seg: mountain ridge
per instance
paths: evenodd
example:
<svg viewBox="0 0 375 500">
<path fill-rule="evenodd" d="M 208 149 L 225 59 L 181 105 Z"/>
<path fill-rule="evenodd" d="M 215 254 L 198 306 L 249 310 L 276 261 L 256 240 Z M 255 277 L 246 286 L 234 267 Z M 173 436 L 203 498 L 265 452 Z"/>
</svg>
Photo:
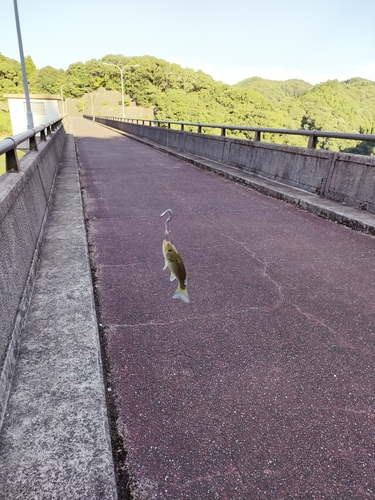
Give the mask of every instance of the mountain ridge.
<svg viewBox="0 0 375 500">
<path fill-rule="evenodd" d="M 115 66 L 129 66 L 124 73 L 124 90 L 128 97 L 125 104 L 129 104 L 131 100 L 140 106 L 152 108 L 155 118 L 162 120 L 257 126 L 272 128 L 307 129 L 360 133 L 375 133 L 375 82 L 358 77 L 343 81 L 331 80 L 314 85 L 299 79 L 271 80 L 252 76 L 232 86 L 216 80 L 201 70 L 196 71 L 152 56 L 141 56 L 127 57 L 120 54 L 109 54 L 99 59 L 73 63 L 65 70 L 47 66 L 38 70 L 29 55 L 26 59 L 26 63 L 30 92 L 60 94 L 62 84 L 71 83 L 64 87 L 64 97 L 82 100 L 85 95 L 101 87 L 107 90 L 121 90 L 120 72 Z M 18 62 L 0 54 L 0 101 L 5 93 L 23 93 L 21 69 Z M 319 148 L 341 151 L 357 147 L 355 142 L 327 139 L 319 141 Z M 271 135 L 265 139 L 278 143 L 305 146 L 305 139 L 299 137 Z M 239 137 L 252 138 L 252 134 L 237 131 L 232 134 Z M 0 109 L 0 135 L 4 113 Z"/>
</svg>

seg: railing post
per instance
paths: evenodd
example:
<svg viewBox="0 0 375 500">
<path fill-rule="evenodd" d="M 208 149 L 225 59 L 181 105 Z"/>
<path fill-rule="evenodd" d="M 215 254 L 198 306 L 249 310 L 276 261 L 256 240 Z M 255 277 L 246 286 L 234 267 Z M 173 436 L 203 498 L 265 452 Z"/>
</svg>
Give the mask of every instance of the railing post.
<svg viewBox="0 0 375 500">
<path fill-rule="evenodd" d="M 34 134 L 29 140 L 29 147 L 30 151 L 37 151 L 38 149 L 37 143 L 36 140 L 35 130 L 34 129 Z"/>
<path fill-rule="evenodd" d="M 13 172 L 15 173 L 20 172 L 20 165 L 17 153 L 16 147 L 5 153 L 6 157 L 5 159 L 6 163 L 6 172 Z"/>
<path fill-rule="evenodd" d="M 171 125 L 169 121 L 168 123 L 168 127 L 166 128 L 170 129 L 171 127 Z"/>
<path fill-rule="evenodd" d="M 223 126 L 221 129 L 221 136 L 225 137 L 226 135 L 226 130 Z"/>
<path fill-rule="evenodd" d="M 260 142 L 261 140 L 261 132 L 258 130 L 257 129 L 254 133 L 254 142 Z"/>
<path fill-rule="evenodd" d="M 40 140 L 42 141 L 46 141 L 46 136 L 45 129 L 43 129 L 42 131 L 41 129 L 40 136 Z"/>
<path fill-rule="evenodd" d="M 181 127 L 181 131 L 184 131 L 184 125 L 182 122 Z"/>
<path fill-rule="evenodd" d="M 315 135 L 315 131 L 313 131 L 313 132 L 309 137 L 308 142 L 308 146 L 306 146 L 310 149 L 316 149 L 318 137 Z"/>
<path fill-rule="evenodd" d="M 202 128 L 200 124 L 198 127 L 198 128 L 197 132 L 201 134 L 202 132 Z"/>
</svg>

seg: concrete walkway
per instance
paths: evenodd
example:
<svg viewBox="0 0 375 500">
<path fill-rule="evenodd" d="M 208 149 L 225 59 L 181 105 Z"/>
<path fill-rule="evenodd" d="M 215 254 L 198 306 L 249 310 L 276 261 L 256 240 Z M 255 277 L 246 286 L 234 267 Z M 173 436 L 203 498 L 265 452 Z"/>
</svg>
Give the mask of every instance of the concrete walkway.
<svg viewBox="0 0 375 500">
<path fill-rule="evenodd" d="M 73 135 L 67 137 L 56 183 L 54 200 L 44 242 L 30 310 L 21 344 L 18 362 L 0 438 L 0 496 L 1 500 L 100 499 L 116 499 L 117 495 L 109 436 L 99 341 L 93 295 Z"/>
<path fill-rule="evenodd" d="M 88 121 L 74 121 L 92 260 L 95 271 L 101 324 L 109 366 L 109 384 L 116 403 L 118 433 L 123 437 L 130 488 L 134 499 L 186 500 L 188 499 L 375 499 L 375 387 L 373 375 L 375 366 L 375 239 L 216 175 Z M 169 207 L 174 211 L 171 238 L 183 256 L 189 277 L 190 305 L 171 299 L 175 288 L 163 266 L 161 244 L 164 237 L 164 221 L 159 215 Z M 203 159 L 188 160 L 205 164 Z"/>
</svg>

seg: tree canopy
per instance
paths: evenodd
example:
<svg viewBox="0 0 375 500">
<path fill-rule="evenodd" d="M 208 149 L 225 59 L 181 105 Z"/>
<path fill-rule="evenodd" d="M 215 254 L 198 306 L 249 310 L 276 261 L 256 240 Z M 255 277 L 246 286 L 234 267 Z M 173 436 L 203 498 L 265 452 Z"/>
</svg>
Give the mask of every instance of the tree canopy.
<svg viewBox="0 0 375 500">
<path fill-rule="evenodd" d="M 119 68 L 123 68 L 124 91 L 137 105 L 153 108 L 155 118 L 179 121 L 256 126 L 275 128 L 304 129 L 362 133 L 373 133 L 375 129 L 375 82 L 359 78 L 355 78 L 341 82 L 331 80 L 314 86 L 302 80 L 275 81 L 254 77 L 246 79 L 233 86 L 217 81 L 202 71 L 197 71 L 151 56 L 126 57 L 120 54 L 109 54 L 100 59 L 92 59 L 86 62 L 74 62 L 65 70 L 47 66 L 38 70 L 29 55 L 26 62 L 30 93 L 40 93 L 59 94 L 62 84 L 71 84 L 64 88 L 64 98 L 78 98 L 99 88 L 121 91 L 121 78 Z M 19 62 L 0 54 L 0 102 L 4 93 L 23 93 L 21 68 Z M 319 147 L 337 150 L 349 150 L 357 152 L 355 142 L 328 139 L 320 141 Z M 274 136 L 272 141 L 285 144 L 306 145 L 306 139 L 302 137 L 284 136 Z M 367 143 L 365 147 L 360 145 L 359 152 L 374 150 Z M 238 132 L 238 136 L 246 138 L 246 134 Z"/>
</svg>

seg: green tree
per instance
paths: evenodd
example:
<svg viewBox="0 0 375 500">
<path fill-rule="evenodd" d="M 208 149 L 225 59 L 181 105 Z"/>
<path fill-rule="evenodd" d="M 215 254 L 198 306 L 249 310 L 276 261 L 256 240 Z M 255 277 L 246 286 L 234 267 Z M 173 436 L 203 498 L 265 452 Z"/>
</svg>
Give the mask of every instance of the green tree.
<svg viewBox="0 0 375 500">
<path fill-rule="evenodd" d="M 77 62 L 70 65 L 66 72 L 66 77 L 67 83 L 71 83 L 72 85 L 64 89 L 68 97 L 80 97 L 84 94 L 92 91 L 93 89 L 91 85 L 92 80 L 85 64 L 81 62 Z"/>
<path fill-rule="evenodd" d="M 22 77 L 21 66 L 19 62 L 13 59 L 8 58 L 4 56 L 0 52 L 0 99 L 3 99 L 3 93 L 23 93 L 23 82 Z"/>
<path fill-rule="evenodd" d="M 26 74 L 29 80 L 32 76 L 37 70 L 37 69 L 31 57 L 32 56 L 27 56 L 25 59 Z"/>
<path fill-rule="evenodd" d="M 44 94 L 60 94 L 60 88 L 66 81 L 66 76 L 65 71 L 61 69 L 57 70 L 51 66 L 46 66 L 38 71 L 34 72 L 30 80 L 31 80 L 32 87 L 34 92 Z"/>
<path fill-rule="evenodd" d="M 26 60 L 29 83 L 32 92 L 57 94 L 64 83 L 73 84 L 64 88 L 64 96 L 78 98 L 101 87 L 110 90 L 121 91 L 120 71 L 115 66 L 107 66 L 103 63 L 115 64 L 120 67 L 130 66 L 124 70 L 124 88 L 126 96 L 138 105 L 152 107 L 157 118 L 170 120 L 217 124 L 260 126 L 269 128 L 312 129 L 329 131 L 352 132 L 373 130 L 375 122 L 375 82 L 359 78 L 355 78 L 341 82 L 331 80 L 314 86 L 301 80 L 274 81 L 255 77 L 249 78 L 233 86 L 216 81 L 209 75 L 151 56 L 127 57 L 121 54 L 109 54 L 100 59 L 72 63 L 66 72 L 49 66 L 38 70 L 29 55 Z M 19 63 L 0 54 L 0 101 L 5 93 L 23 93 L 21 69 Z M 321 148 L 342 151 L 373 152 L 373 146 L 363 141 L 359 144 L 342 140 L 322 139 L 317 146 Z M 307 138 L 288 135 L 268 134 L 264 139 L 278 143 L 305 146 Z M 252 133 L 238 131 L 229 133 L 239 137 L 252 138 Z M 208 133 L 220 133 L 209 128 Z"/>
</svg>

